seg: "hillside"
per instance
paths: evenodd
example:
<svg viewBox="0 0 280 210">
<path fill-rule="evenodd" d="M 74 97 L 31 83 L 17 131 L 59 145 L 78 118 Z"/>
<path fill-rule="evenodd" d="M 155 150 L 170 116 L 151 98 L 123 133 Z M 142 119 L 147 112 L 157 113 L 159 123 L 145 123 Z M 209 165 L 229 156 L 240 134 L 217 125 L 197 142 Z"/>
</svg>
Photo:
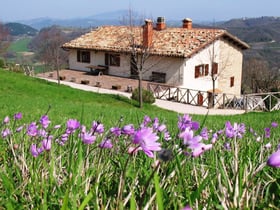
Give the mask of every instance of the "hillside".
<svg viewBox="0 0 280 210">
<path fill-rule="evenodd" d="M 260 17 L 258 18 L 253 18 L 233 19 L 223 23 L 218 27 L 222 27 L 226 29 L 237 36 L 241 39 L 249 43 L 256 42 L 267 42 L 273 41 L 280 42 L 280 17 Z"/>
<path fill-rule="evenodd" d="M 223 23 L 219 24 L 218 27 L 224 28 L 242 40 L 248 43 L 252 48 L 244 52 L 244 57 L 245 55 L 244 63 L 251 58 L 256 58 L 259 60 L 267 61 L 270 69 L 278 70 L 280 67 L 280 17 L 259 17 L 257 18 L 247 18 L 233 19 Z"/>
<path fill-rule="evenodd" d="M 19 23 L 8 23 L 4 25 L 6 26 L 4 27 L 7 27 L 9 31 L 12 36 L 21 36 L 23 35 L 34 36 L 36 35 L 38 31 L 30 26 L 28 25 L 23 24 Z"/>
</svg>

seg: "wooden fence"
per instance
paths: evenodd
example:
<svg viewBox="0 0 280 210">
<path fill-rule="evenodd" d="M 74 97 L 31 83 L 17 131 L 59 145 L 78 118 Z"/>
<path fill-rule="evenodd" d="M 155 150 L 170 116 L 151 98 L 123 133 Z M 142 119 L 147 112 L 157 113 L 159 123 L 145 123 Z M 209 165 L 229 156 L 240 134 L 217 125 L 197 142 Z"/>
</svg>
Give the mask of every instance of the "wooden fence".
<svg viewBox="0 0 280 210">
<path fill-rule="evenodd" d="M 269 111 L 280 110 L 280 92 L 259 93 L 253 94 L 249 94 L 237 96 L 231 94 L 221 93 L 215 93 L 215 96 L 213 98 L 212 92 L 202 91 L 191 89 L 176 87 L 162 84 L 154 83 L 148 83 L 148 90 L 150 90 L 157 99 L 167 100 L 182 103 L 198 106 L 219 108 L 222 109 L 237 109 L 249 111 L 257 110 L 262 111 Z"/>
</svg>

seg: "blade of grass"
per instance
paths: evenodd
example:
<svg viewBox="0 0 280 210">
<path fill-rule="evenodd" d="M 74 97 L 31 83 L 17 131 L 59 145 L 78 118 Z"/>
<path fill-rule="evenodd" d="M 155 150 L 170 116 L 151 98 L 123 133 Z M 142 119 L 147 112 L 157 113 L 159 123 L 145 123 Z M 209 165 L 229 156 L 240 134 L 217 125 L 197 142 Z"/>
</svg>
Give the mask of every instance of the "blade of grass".
<svg viewBox="0 0 280 210">
<path fill-rule="evenodd" d="M 163 204 L 163 200 L 162 193 L 159 181 L 159 177 L 157 173 L 154 173 L 154 181 L 156 192 L 156 199 L 158 210 L 164 210 Z"/>
</svg>

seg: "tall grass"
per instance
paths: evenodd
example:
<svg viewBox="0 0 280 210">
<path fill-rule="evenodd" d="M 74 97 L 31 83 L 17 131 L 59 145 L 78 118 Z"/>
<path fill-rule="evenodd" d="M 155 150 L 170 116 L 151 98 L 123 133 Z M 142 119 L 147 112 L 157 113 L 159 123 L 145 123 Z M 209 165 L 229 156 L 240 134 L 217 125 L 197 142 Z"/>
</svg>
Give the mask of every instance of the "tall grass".
<svg viewBox="0 0 280 210">
<path fill-rule="evenodd" d="M 280 135 L 279 128 L 271 128 L 271 137 L 265 137 L 264 128 L 270 127 L 271 122 L 280 122 L 279 112 L 267 113 L 254 113 L 232 116 L 192 116 L 192 122 L 197 120 L 201 124 L 198 130 L 193 130 L 194 136 L 199 136 L 203 128 L 207 127 L 209 138 L 202 141 L 208 144 L 213 143 L 213 148 L 197 157 L 192 157 L 189 145 L 183 143 L 180 133 L 185 132 L 178 128 L 178 113 L 163 110 L 151 105 L 145 105 L 143 109 L 139 110 L 134 102 L 120 96 L 106 95 L 76 90 L 34 78 L 29 78 L 22 75 L 0 70 L 0 132 L 7 128 L 13 131 L 10 135 L 0 138 L 0 205 L 7 209 L 164 209 L 181 209 L 188 204 L 194 209 L 276 209 L 280 206 L 279 199 L 279 184 L 280 172 L 276 169 L 266 166 L 266 161 L 269 156 L 277 147 Z M 139 148 L 133 142 L 133 135 L 126 135 L 114 136 L 110 131 L 111 126 L 122 128 L 128 124 L 133 124 L 136 130 L 140 130 L 143 126 L 143 118 L 146 114 L 153 119 L 159 117 L 159 125 L 166 125 L 172 139 L 166 141 L 162 132 L 156 131 L 156 124 L 152 122 L 147 124 L 159 137 L 158 141 L 165 150 L 154 152 L 154 158 L 150 158 L 141 150 L 136 153 Z M 69 119 L 77 119 L 89 129 L 92 125 L 92 121 L 97 121 L 105 127 L 104 132 L 96 134 L 96 141 L 91 144 L 85 144 L 81 138 L 82 128 L 70 134 L 66 142 L 63 146 L 55 141 L 65 133 L 66 123 Z M 41 145 L 42 136 L 29 136 L 26 130 L 31 122 L 37 122 L 38 129 L 44 130 L 53 137 L 51 149 L 44 151 L 36 157 L 32 156 L 31 144 Z M 246 131 L 241 138 L 236 137 L 230 138 L 222 131 L 216 142 L 213 142 L 212 135 L 221 130 L 225 131 L 225 121 L 242 123 L 246 124 Z M 98 146 L 103 140 L 108 138 L 113 142 L 113 149 L 102 149 Z M 40 123 L 40 117 L 45 114 L 50 118 L 51 124 L 45 130 Z M 23 118 L 19 120 L 13 120 L 14 113 L 22 112 Z M 4 122 L 5 116 L 10 116 L 10 123 Z M 21 133 L 14 130 L 24 124 Z M 131 153 L 127 152 L 131 146 L 135 146 Z M 55 124 L 61 124 L 60 128 L 54 129 Z M 224 148 L 227 142 L 229 147 Z M 266 146 L 270 142 L 271 147 Z"/>
</svg>

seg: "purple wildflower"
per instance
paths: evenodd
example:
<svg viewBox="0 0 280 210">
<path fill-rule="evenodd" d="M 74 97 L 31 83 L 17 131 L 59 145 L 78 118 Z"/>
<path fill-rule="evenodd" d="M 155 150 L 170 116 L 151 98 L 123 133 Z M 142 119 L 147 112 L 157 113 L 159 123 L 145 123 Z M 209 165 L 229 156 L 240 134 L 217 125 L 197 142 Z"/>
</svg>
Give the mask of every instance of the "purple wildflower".
<svg viewBox="0 0 280 210">
<path fill-rule="evenodd" d="M 192 210 L 192 208 L 188 205 L 187 205 L 182 209 L 180 210 Z"/>
<path fill-rule="evenodd" d="M 153 151 L 160 151 L 161 149 L 161 145 L 157 141 L 159 138 L 156 134 L 155 132 L 154 134 L 152 128 L 148 128 L 144 127 L 136 131 L 133 137 L 133 143 L 135 144 L 139 144 L 139 145 L 147 156 L 152 158 L 153 157 L 154 157 Z"/>
<path fill-rule="evenodd" d="M 57 141 L 60 145 L 64 145 L 68 139 L 69 138 L 69 134 L 68 133 L 64 133 L 63 135 L 62 133 L 60 140 L 57 140 Z"/>
<path fill-rule="evenodd" d="M 183 131 L 187 128 L 189 128 L 193 130 L 198 130 L 200 126 L 200 124 L 198 122 L 194 121 L 192 121 L 192 118 L 187 114 L 186 114 L 182 116 L 179 116 L 178 124 L 178 128 L 182 131 Z"/>
<path fill-rule="evenodd" d="M 218 133 L 213 133 L 211 143 L 213 144 L 217 141 L 219 136 Z"/>
<path fill-rule="evenodd" d="M 28 126 L 27 131 L 27 135 L 32 136 L 30 137 L 35 137 L 38 133 L 37 126 L 35 122 L 33 122 Z"/>
<path fill-rule="evenodd" d="M 113 145 L 110 139 L 106 139 L 100 143 L 99 146 L 101 148 L 105 148 L 110 149 L 114 146 Z"/>
<path fill-rule="evenodd" d="M 151 120 L 149 116 L 144 116 L 143 123 L 142 122 L 141 127 L 146 127 L 151 121 Z"/>
<path fill-rule="evenodd" d="M 207 128 L 203 128 L 200 134 L 200 135 L 203 139 L 208 140 L 209 136 L 208 135 L 208 129 Z"/>
<path fill-rule="evenodd" d="M 56 125 L 55 124 L 54 129 L 58 129 L 61 128 L 61 125 Z"/>
<path fill-rule="evenodd" d="M 226 136 L 229 138 L 233 138 L 237 137 L 238 138 L 242 138 L 242 134 L 246 133 L 245 132 L 245 125 L 243 123 L 239 124 L 235 123 L 234 122 L 233 127 L 229 121 L 227 123 L 226 121 L 225 127 L 226 125 L 225 132 Z"/>
<path fill-rule="evenodd" d="M 183 138 L 183 144 L 186 145 L 191 145 L 195 143 L 199 142 L 203 139 L 202 138 L 201 136 L 194 136 L 194 134 L 193 130 L 190 130 L 190 128 L 186 128 L 185 131 L 182 132 L 179 136 L 182 140 Z"/>
<path fill-rule="evenodd" d="M 78 121 L 75 119 L 69 119 L 67 122 L 67 131 L 68 133 L 72 133 L 80 127 L 80 125 L 79 121 Z"/>
<path fill-rule="evenodd" d="M 183 142 L 185 146 L 186 144 L 188 148 L 192 150 L 192 153 L 191 153 L 193 157 L 197 157 L 203 153 L 204 152 L 211 149 L 212 148 L 212 144 L 205 144 L 201 142 L 202 138 L 202 137 L 198 135 L 199 136 L 194 136 L 194 134 L 193 130 L 190 130 L 190 128 L 187 128 L 178 136 L 183 139 Z"/>
<path fill-rule="evenodd" d="M 14 117 L 15 120 L 18 120 L 22 119 L 22 114 L 23 113 L 19 112 L 15 114 Z"/>
<path fill-rule="evenodd" d="M 104 131 L 104 125 L 98 122 L 94 121 L 93 120 L 92 126 L 92 130 L 95 134 L 95 132 L 99 134 L 102 134 Z"/>
<path fill-rule="evenodd" d="M 11 131 L 7 128 L 5 128 L 1 133 L 2 138 L 4 138 L 8 137 L 11 133 Z"/>
<path fill-rule="evenodd" d="M 224 145 L 224 149 L 229 151 L 230 149 L 231 151 L 231 146 L 229 142 L 225 142 Z"/>
<path fill-rule="evenodd" d="M 51 121 L 49 119 L 47 115 L 43 115 L 40 119 L 40 123 L 42 126 L 42 127 L 46 129 L 49 125 Z"/>
<path fill-rule="evenodd" d="M 278 127 L 278 123 L 276 122 L 272 122 L 271 125 L 271 127 L 275 128 Z"/>
<path fill-rule="evenodd" d="M 212 149 L 213 145 L 211 144 L 198 143 L 197 145 L 193 145 L 188 148 L 191 148 L 192 150 L 192 157 L 197 157 L 204 153 L 206 151 Z"/>
<path fill-rule="evenodd" d="M 129 125 L 125 125 L 122 129 L 122 133 L 128 135 L 133 135 L 135 131 L 133 124 L 127 124 Z"/>
<path fill-rule="evenodd" d="M 267 165 L 271 167 L 280 168 L 280 150 L 278 150 L 272 154 L 268 159 L 267 161 Z"/>
<path fill-rule="evenodd" d="M 159 120 L 156 116 L 153 121 L 153 129 L 156 130 L 158 129 L 159 125 Z"/>
<path fill-rule="evenodd" d="M 91 131 L 90 133 L 86 132 L 81 134 L 81 138 L 83 142 L 83 143 L 87 144 L 91 144 L 95 142 L 96 138 L 96 136 L 92 135 Z"/>
<path fill-rule="evenodd" d="M 43 152 L 43 149 L 41 148 L 37 148 L 36 144 L 32 144 L 30 148 L 30 151 L 33 157 L 36 157 Z"/>
<path fill-rule="evenodd" d="M 43 139 L 42 143 L 43 149 L 49 151 L 51 148 L 51 143 L 53 136 L 49 136 L 48 138 Z"/>
<path fill-rule="evenodd" d="M 168 131 L 165 131 L 164 134 L 164 140 L 168 141 L 171 140 L 171 137 Z"/>
<path fill-rule="evenodd" d="M 20 132 L 24 127 L 25 126 L 21 126 L 17 128 L 16 131 L 16 132 Z"/>
<path fill-rule="evenodd" d="M 157 131 L 162 132 L 166 130 L 166 125 L 164 124 L 162 124 L 158 126 Z"/>
<path fill-rule="evenodd" d="M 271 133 L 271 129 L 267 127 L 267 128 L 264 129 L 265 133 L 265 138 L 270 138 Z"/>
<path fill-rule="evenodd" d="M 7 116 L 6 116 L 3 121 L 3 124 L 8 124 L 10 120 L 11 119 Z"/>
<path fill-rule="evenodd" d="M 118 127 L 112 127 L 110 130 L 110 132 L 116 136 L 120 136 L 121 134 L 121 129 Z"/>
</svg>

